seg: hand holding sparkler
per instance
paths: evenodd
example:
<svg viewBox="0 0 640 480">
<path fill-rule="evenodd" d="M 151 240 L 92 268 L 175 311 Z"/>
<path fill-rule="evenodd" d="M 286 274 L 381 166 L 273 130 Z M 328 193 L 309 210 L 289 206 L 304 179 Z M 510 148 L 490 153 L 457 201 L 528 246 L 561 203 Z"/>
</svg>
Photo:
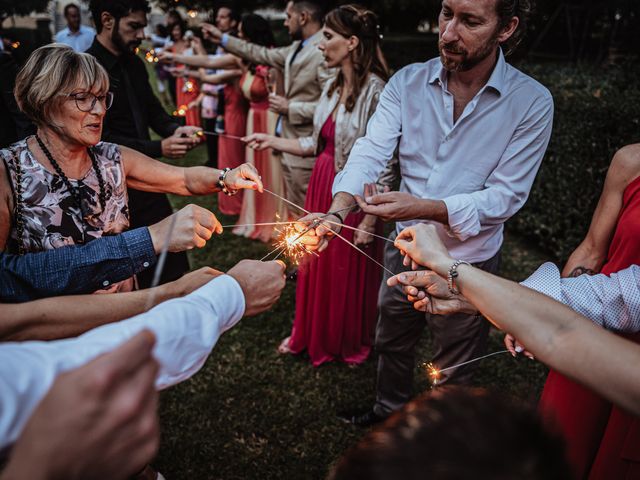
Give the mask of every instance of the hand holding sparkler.
<svg viewBox="0 0 640 480">
<path fill-rule="evenodd" d="M 332 236 L 340 232 L 340 226 L 343 222 L 342 218 L 335 214 L 310 213 L 298 220 L 294 227 L 301 235 L 299 240 L 308 250 L 321 252 L 326 249 Z M 335 223 L 329 223 L 322 220 L 327 220 L 331 219 Z"/>
<path fill-rule="evenodd" d="M 213 213 L 199 206 L 191 204 L 159 222 L 149 227 L 149 231 L 156 254 L 160 253 L 164 241 L 168 238 L 167 252 L 179 252 L 204 247 L 214 233 L 221 234 L 223 230 L 222 226 Z"/>
<path fill-rule="evenodd" d="M 442 277 L 446 277 L 449 269 L 454 262 L 439 236 L 434 225 L 426 224 L 416 224 L 403 230 L 397 237 L 394 243 L 405 257 L 403 262 L 405 266 L 411 265 L 414 270 L 421 266 L 426 266 Z"/>
<path fill-rule="evenodd" d="M 164 63 L 169 63 L 173 62 L 175 54 L 174 53 L 169 51 L 164 50 L 162 51 L 157 53 L 157 57 L 159 62 Z"/>
<path fill-rule="evenodd" d="M 535 358 L 533 354 L 527 350 L 525 348 L 513 335 L 507 333 L 504 338 L 504 342 L 505 346 L 509 352 L 515 358 L 517 354 L 521 353 L 533 361 Z"/>
<path fill-rule="evenodd" d="M 203 23 L 201 26 L 203 37 L 206 39 L 216 43 L 220 43 L 223 35 L 222 31 L 213 25 L 208 23 Z"/>
<path fill-rule="evenodd" d="M 229 171 L 224 178 L 224 182 L 228 189 L 232 190 L 247 189 L 251 189 L 256 190 L 262 193 L 264 188 L 260 175 L 254 165 L 246 163 Z"/>
<path fill-rule="evenodd" d="M 252 260 L 243 260 L 227 272 L 233 278 L 239 283 L 245 297 L 245 316 L 250 316 L 258 314 L 267 310 L 279 299 L 286 282 L 285 270 L 286 266 L 283 261 L 276 261 L 264 262 Z"/>
<path fill-rule="evenodd" d="M 421 270 L 410 272 L 404 272 L 389 278 L 386 284 L 391 287 L 402 285 L 403 292 L 407 295 L 408 302 L 411 302 L 416 310 L 439 315 L 445 315 L 462 312 L 473 314 L 477 313 L 477 309 L 462 295 L 454 295 L 450 292 L 446 281 L 435 273 L 429 270 Z"/>
</svg>

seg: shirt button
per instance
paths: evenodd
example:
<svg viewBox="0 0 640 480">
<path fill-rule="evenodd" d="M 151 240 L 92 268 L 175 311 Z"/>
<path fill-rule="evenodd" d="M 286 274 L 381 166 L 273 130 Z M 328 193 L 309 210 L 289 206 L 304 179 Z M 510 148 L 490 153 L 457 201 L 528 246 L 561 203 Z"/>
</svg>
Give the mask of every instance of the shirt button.
<svg viewBox="0 0 640 480">
<path fill-rule="evenodd" d="M 103 281 L 102 285 L 105 287 L 109 286 L 110 282 L 108 280 L 104 280 L 106 281 Z"/>
<path fill-rule="evenodd" d="M 143 267 L 147 268 L 150 265 L 149 262 L 145 261 L 143 264 Z"/>
</svg>

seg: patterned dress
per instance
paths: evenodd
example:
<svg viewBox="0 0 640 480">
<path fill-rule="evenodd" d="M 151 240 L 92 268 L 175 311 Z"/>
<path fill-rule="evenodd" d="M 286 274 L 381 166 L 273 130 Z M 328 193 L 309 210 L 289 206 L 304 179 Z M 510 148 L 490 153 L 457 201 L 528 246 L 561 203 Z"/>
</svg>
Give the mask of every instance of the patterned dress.
<svg viewBox="0 0 640 480">
<path fill-rule="evenodd" d="M 5 163 L 14 197 L 14 215 L 7 245 L 10 252 L 18 252 L 21 246 L 25 253 L 37 252 L 58 248 L 69 245 L 82 244 L 105 235 L 114 235 L 129 229 L 128 199 L 125 174 L 119 145 L 103 142 L 91 148 L 103 177 L 106 196 L 106 206 L 102 209 L 99 198 L 100 187 L 95 170 L 91 167 L 81 179 L 69 179 L 70 183 L 80 191 L 83 218 L 70 191 L 61 177 L 45 168 L 34 156 L 24 139 L 0 151 L 0 157 Z M 122 282 L 109 290 L 125 291 L 133 288 L 133 279 Z M 19 204 L 24 227 L 21 237 L 18 231 L 15 215 Z M 18 177 L 20 177 L 20 188 L 18 189 Z"/>
</svg>

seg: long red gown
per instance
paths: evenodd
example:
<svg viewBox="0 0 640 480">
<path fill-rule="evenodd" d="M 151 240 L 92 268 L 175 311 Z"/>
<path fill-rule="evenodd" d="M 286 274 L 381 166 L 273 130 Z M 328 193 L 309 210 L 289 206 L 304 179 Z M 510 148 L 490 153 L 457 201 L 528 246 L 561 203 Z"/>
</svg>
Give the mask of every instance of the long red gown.
<svg viewBox="0 0 640 480">
<path fill-rule="evenodd" d="M 567 443 L 567 456 L 578 479 L 600 480 L 619 479 L 640 479 L 640 423 L 638 419 L 624 412 L 588 389 L 556 372 L 550 371 L 539 404 L 541 414 L 555 425 L 564 436 Z M 600 272 L 608 275 L 626 268 L 634 264 L 640 264 L 640 176 L 629 184 L 623 193 L 623 204 L 612 241 L 610 245 L 606 262 Z M 624 336 L 640 343 L 640 334 Z"/>
<path fill-rule="evenodd" d="M 248 108 L 248 104 L 238 84 L 235 82 L 224 86 L 224 115 L 225 135 L 245 137 Z M 245 146 L 243 142 L 235 138 L 230 138 L 223 135 L 219 137 L 218 150 L 218 165 L 219 169 L 229 168 L 233 169 L 245 162 Z M 221 212 L 228 215 L 236 215 L 240 214 L 243 198 L 243 190 L 232 197 L 220 192 L 218 198 L 218 207 Z"/>
<path fill-rule="evenodd" d="M 370 352 L 377 312 L 377 300 L 381 274 L 380 267 L 340 239 L 336 237 L 318 257 L 309 256 L 299 269 L 296 294 L 296 312 L 289 347 L 293 353 L 300 353 L 306 349 L 314 366 L 333 360 L 356 364 L 365 361 Z M 329 210 L 332 200 L 331 189 L 335 175 L 334 156 L 335 121 L 330 116 L 323 127 L 321 134 L 325 142 L 325 148 L 317 159 L 311 176 L 304 207 L 311 212 L 325 212 Z M 379 241 L 374 241 L 365 251 L 379 262 L 382 262 L 382 247 Z M 357 227 L 365 214 L 349 214 L 345 221 L 346 225 Z M 353 242 L 353 231 L 344 228 L 340 234 Z"/>
<path fill-rule="evenodd" d="M 237 225 L 233 230 L 235 234 L 254 239 L 258 239 L 266 243 L 270 242 L 273 238 L 275 229 L 273 225 L 253 225 L 264 223 L 271 223 L 289 218 L 285 202 L 270 194 L 263 194 L 247 189 L 243 194 L 243 202 Z M 269 92 L 267 82 L 269 67 L 258 65 L 254 74 L 248 69 L 242 76 L 239 83 L 242 91 L 250 106 L 247 118 L 246 134 L 259 133 L 274 134 L 278 115 L 269 110 Z M 254 165 L 260 174 L 265 188 L 281 196 L 285 196 L 285 185 L 280 160 L 274 157 L 271 149 L 259 151 L 246 147 L 245 152 L 246 162 Z"/>
</svg>

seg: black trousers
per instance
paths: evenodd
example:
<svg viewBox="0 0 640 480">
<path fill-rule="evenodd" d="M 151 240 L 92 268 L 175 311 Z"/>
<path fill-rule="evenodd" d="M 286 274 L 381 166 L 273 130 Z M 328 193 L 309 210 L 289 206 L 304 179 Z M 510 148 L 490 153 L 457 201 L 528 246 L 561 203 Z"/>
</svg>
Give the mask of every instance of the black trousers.
<svg viewBox="0 0 640 480">
<path fill-rule="evenodd" d="M 164 219 L 174 213 L 166 195 L 159 193 L 144 192 L 132 189 L 128 189 L 131 224 L 130 229 L 153 225 Z M 178 253 L 168 253 L 166 259 L 160 280 L 160 284 L 168 283 L 179 278 L 190 270 L 189 262 L 185 251 Z M 154 274 L 154 268 L 150 268 L 137 275 L 138 281 L 139 288 L 148 288 L 151 286 Z"/>
<path fill-rule="evenodd" d="M 426 325 L 432 332 L 436 350 L 432 359 L 434 364 L 444 367 L 461 363 L 481 355 L 485 352 L 490 323 L 481 316 L 462 313 L 444 316 L 428 314 L 415 310 L 400 287 L 387 287 L 386 282 L 390 275 L 385 271 L 379 294 L 379 318 L 376 330 L 375 346 L 379 355 L 378 360 L 375 413 L 381 416 L 387 416 L 404 406 L 413 396 L 413 376 L 415 365 L 415 348 Z M 470 382 L 475 364 L 471 364 L 446 372 L 437 383 L 451 383 L 464 384 Z M 392 271 L 398 273 L 412 269 L 403 265 L 399 250 L 391 243 L 385 245 L 384 265 Z M 488 272 L 497 273 L 500 261 L 500 251 L 492 259 L 474 265 Z M 390 238 L 394 240 L 397 233 L 393 232 Z"/>
</svg>

